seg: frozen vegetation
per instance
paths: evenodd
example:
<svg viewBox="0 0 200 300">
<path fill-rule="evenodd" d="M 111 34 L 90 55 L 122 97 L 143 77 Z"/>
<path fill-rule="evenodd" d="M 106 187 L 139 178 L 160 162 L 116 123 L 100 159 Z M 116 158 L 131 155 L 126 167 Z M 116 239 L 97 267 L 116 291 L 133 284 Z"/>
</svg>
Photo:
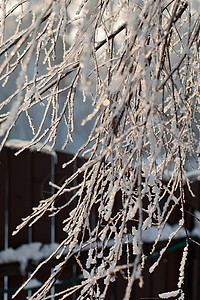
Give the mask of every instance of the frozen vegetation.
<svg viewBox="0 0 200 300">
<path fill-rule="evenodd" d="M 159 295 L 162 300 L 173 296 L 180 300 L 184 299 L 183 284 L 184 272 L 190 237 L 185 220 L 186 215 L 184 186 L 190 187 L 190 179 L 199 177 L 199 165 L 198 156 L 200 152 L 199 135 L 199 89 L 200 75 L 199 42 L 200 22 L 198 1 L 174 0 L 165 1 L 157 0 L 104 1 L 98 0 L 69 0 L 23 1 L 2 1 L 0 29 L 0 81 L 1 85 L 0 120 L 1 150 L 10 137 L 28 140 L 19 146 L 16 155 L 20 155 L 25 148 L 51 150 L 61 148 L 74 153 L 74 161 L 78 155 L 87 155 L 88 161 L 60 186 L 54 186 L 56 193 L 49 198 L 40 201 L 29 216 L 16 228 L 14 235 L 24 226 L 31 225 L 45 214 L 52 215 L 58 213 L 73 201 L 77 204 L 62 226 L 67 238 L 52 251 L 59 257 L 63 255 L 63 260 L 54 270 L 49 278 L 29 299 L 44 299 L 67 261 L 85 249 L 87 253 L 87 260 L 81 267 L 84 279 L 80 285 L 71 287 L 57 295 L 61 299 L 65 299 L 76 291 L 80 291 L 79 299 L 104 299 L 110 284 L 122 269 L 127 279 L 127 285 L 124 291 L 124 299 L 130 299 L 133 282 L 142 278 L 143 266 L 146 261 L 142 251 L 146 233 L 150 231 L 153 237 L 151 255 L 156 251 L 156 246 L 164 235 L 168 245 L 162 249 L 156 262 L 150 267 L 150 273 L 159 266 L 159 261 L 172 241 L 180 234 L 185 236 L 186 244 L 180 264 L 180 273 L 177 285 L 177 290 Z M 177 205 L 181 212 L 181 217 L 176 226 L 170 227 L 166 223 Z M 54 206 L 57 197 L 65 193 L 73 194 L 70 200 L 61 207 Z M 121 208 L 115 213 L 116 193 L 121 192 Z M 69 184 L 82 174 L 82 182 L 73 187 Z M 98 219 L 92 221 L 91 215 L 94 208 L 98 211 Z M 122 255 L 126 255 L 128 261 L 123 266 L 119 263 Z M 130 252 L 135 258 L 133 262 L 129 262 Z M 104 279 L 104 286 L 100 289 L 99 282 Z M 66 168 L 72 161 L 62 165 Z M 125 237 L 128 242 L 123 248 Z M 10 256 L 14 255 L 10 248 Z M 34 271 L 29 280 L 35 275 Z"/>
</svg>

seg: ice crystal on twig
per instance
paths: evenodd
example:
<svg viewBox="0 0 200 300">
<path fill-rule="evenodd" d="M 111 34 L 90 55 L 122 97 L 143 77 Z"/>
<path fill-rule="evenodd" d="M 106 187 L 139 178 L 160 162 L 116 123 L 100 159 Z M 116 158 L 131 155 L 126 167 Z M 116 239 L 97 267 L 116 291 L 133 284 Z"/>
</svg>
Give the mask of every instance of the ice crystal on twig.
<svg viewBox="0 0 200 300">
<path fill-rule="evenodd" d="M 179 205 L 182 215 L 178 229 L 170 234 L 166 245 L 160 252 L 160 257 L 149 270 L 153 271 L 167 248 L 180 229 L 185 228 L 187 234 L 184 215 L 185 211 L 184 184 L 191 185 L 186 174 L 191 161 L 198 151 L 199 77 L 199 41 L 200 19 L 194 5 L 185 1 L 174 0 L 170 1 L 147 0 L 143 1 L 85 1 L 49 0 L 42 3 L 31 1 L 12 1 L 13 7 L 7 7 L 4 0 L 1 10 L 0 78 L 2 86 L 6 86 L 12 78 L 12 74 L 19 74 L 16 84 L 16 89 L 0 103 L 1 115 L 0 135 L 2 136 L 1 149 L 21 115 L 25 115 L 32 133 L 31 141 L 19 150 L 18 154 L 26 148 L 40 144 L 42 148 L 46 145 L 52 149 L 56 143 L 58 131 L 61 125 L 66 138 L 63 142 L 64 147 L 73 140 L 75 104 L 82 101 L 93 103 L 93 109 L 82 122 L 83 126 L 89 122 L 93 124 L 87 140 L 74 156 L 72 163 L 79 154 L 87 155 L 88 160 L 65 181 L 62 186 L 51 184 L 58 190 L 49 198 L 41 201 L 31 214 L 17 227 L 16 232 L 28 223 L 33 224 L 46 213 L 52 213 L 52 206 L 60 195 L 68 192 L 73 195 L 69 201 L 53 213 L 57 213 L 72 202 L 77 203 L 64 222 L 65 239 L 60 246 L 64 255 L 63 263 L 56 268 L 48 280 L 30 299 L 44 299 L 65 263 L 74 255 L 82 271 L 84 278 L 81 284 L 60 292 L 59 296 L 63 299 L 80 289 L 80 296 L 76 299 L 87 299 L 91 296 L 97 299 L 104 299 L 111 282 L 115 280 L 117 273 L 122 272 L 127 280 L 125 298 L 129 300 L 134 280 L 141 279 L 145 258 L 143 251 L 143 239 L 144 231 L 152 227 L 156 228 L 157 234 L 151 250 L 151 255 L 155 252 L 165 227 L 175 207 Z M 178 294 L 182 287 L 187 251 L 185 247 L 181 264 L 178 286 L 179 290 L 166 294 L 162 294 L 161 298 Z M 80 251 L 86 249 L 88 255 L 85 264 L 79 260 Z M 127 257 L 127 264 L 119 264 L 124 253 Z M 40 122 L 33 112 L 40 107 Z M 83 182 L 71 185 L 81 175 Z M 9 25 L 11 15 L 15 23 Z M 97 212 L 98 218 L 94 218 L 93 210 Z M 98 285 L 103 280 L 103 289 Z M 8 34 L 7 27 L 11 28 Z"/>
</svg>

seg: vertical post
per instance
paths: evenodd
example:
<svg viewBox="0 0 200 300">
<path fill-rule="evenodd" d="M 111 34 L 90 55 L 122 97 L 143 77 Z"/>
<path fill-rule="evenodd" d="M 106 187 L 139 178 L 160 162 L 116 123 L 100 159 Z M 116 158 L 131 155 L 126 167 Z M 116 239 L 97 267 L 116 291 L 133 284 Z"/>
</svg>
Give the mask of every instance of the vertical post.
<svg viewBox="0 0 200 300">
<path fill-rule="evenodd" d="M 76 278 L 77 276 L 77 264 L 75 260 L 73 260 L 73 278 Z M 77 158 L 73 163 L 73 172 L 74 174 L 77 170 Z M 78 183 L 77 181 L 77 177 L 76 177 L 72 184 L 74 188 L 75 185 L 76 187 Z M 76 293 L 73 293 L 72 298 L 74 300 L 78 299 L 77 298 L 76 295 L 77 297 Z M 75 193 L 75 191 L 73 191 L 73 196 Z M 75 208 L 75 203 L 74 206 Z M 75 283 L 74 284 L 75 286 Z"/>
<path fill-rule="evenodd" d="M 55 216 L 52 216 L 51 219 L 51 243 L 55 243 Z M 51 180 L 54 184 L 55 180 L 55 158 L 52 154 L 51 156 Z M 55 293 L 55 289 L 54 285 L 51 289 L 51 295 L 53 296 Z M 55 188 L 51 186 L 51 194 L 52 196 L 55 192 Z M 55 298 L 53 297 L 50 299 L 54 300 Z M 53 270 L 54 269 L 51 269 L 51 273 Z"/>
</svg>

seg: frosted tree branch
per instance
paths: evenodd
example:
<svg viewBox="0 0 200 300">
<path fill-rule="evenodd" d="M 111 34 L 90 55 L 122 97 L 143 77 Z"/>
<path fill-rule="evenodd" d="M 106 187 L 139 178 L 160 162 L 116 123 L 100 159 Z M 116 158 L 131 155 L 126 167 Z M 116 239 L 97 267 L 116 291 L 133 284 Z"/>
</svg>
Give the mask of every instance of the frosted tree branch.
<svg viewBox="0 0 200 300">
<path fill-rule="evenodd" d="M 40 143 L 40 149 L 48 144 L 53 149 L 56 143 L 60 126 L 67 137 L 63 141 L 63 150 L 72 141 L 76 125 L 74 121 L 75 107 L 81 101 L 91 104 L 93 109 L 81 123 L 92 123 L 87 140 L 77 152 L 72 160 L 62 167 L 66 167 L 76 159 L 78 155 L 87 155 L 87 161 L 70 177 L 61 186 L 51 183 L 57 191 L 49 199 L 41 200 L 30 216 L 23 219 L 14 234 L 26 225 L 32 225 L 45 214 L 53 215 L 58 214 L 71 203 L 75 203 L 75 207 L 66 218 L 63 224 L 66 238 L 59 247 L 63 255 L 63 262 L 57 267 L 43 286 L 29 299 L 48 299 L 47 294 L 64 266 L 74 256 L 81 269 L 84 279 L 81 284 L 63 291 L 58 295 L 62 300 L 79 290 L 79 299 L 104 299 L 110 284 L 121 270 L 128 283 L 123 299 L 130 299 L 133 282 L 138 279 L 142 282 L 143 267 L 147 261 L 143 251 L 143 236 L 145 231 L 152 227 L 156 228 L 157 234 L 150 253 L 153 254 L 156 250 L 164 229 L 174 209 L 178 206 L 182 213 L 178 229 L 168 237 L 167 245 L 160 251 L 160 256 L 154 265 L 150 268 L 152 272 L 171 243 L 181 229 L 185 228 L 187 244 L 183 252 L 177 289 L 170 294 L 162 294 L 161 298 L 182 293 L 184 271 L 188 250 L 188 235 L 185 219 L 185 202 L 184 189 L 185 183 L 190 189 L 190 182 L 187 178 L 187 172 L 192 164 L 198 165 L 199 141 L 199 72 L 200 68 L 199 45 L 200 17 L 198 12 L 190 1 L 173 0 L 169 1 L 153 0 L 136 1 L 64 0 L 44 1 L 41 8 L 39 1 L 4 1 L 1 8 L 0 39 L 0 79 L 2 90 L 13 80 L 13 74 L 17 75 L 16 88 L 0 102 L 0 120 L 1 150 L 21 115 L 25 116 L 32 133 L 30 141 L 15 154 L 19 155 L 25 149 Z M 64 205 L 59 206 L 59 196 L 66 193 L 74 194 Z M 87 251 L 87 260 L 81 263 L 80 256 L 82 251 Z M 123 255 L 127 256 L 127 264 L 119 264 Z M 39 109 L 41 116 L 39 121 L 33 109 Z M 70 186 L 81 175 L 82 182 Z M 97 212 L 98 218 L 93 217 L 93 210 Z M 98 283 L 104 279 L 103 289 Z"/>
</svg>

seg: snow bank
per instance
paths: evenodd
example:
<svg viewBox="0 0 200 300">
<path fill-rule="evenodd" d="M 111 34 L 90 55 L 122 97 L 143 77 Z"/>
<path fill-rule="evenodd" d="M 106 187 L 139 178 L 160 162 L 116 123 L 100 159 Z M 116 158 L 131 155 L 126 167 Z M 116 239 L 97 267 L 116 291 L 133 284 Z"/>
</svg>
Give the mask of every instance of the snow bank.
<svg viewBox="0 0 200 300">
<path fill-rule="evenodd" d="M 42 284 L 41 282 L 36 279 L 31 279 L 33 280 L 30 280 L 24 289 L 26 290 L 27 289 L 31 289 L 40 287 Z"/>
<path fill-rule="evenodd" d="M 46 154 L 51 155 L 54 157 L 55 163 L 57 162 L 57 155 L 55 151 L 51 149 L 51 147 L 47 145 L 44 146 L 44 148 L 42 143 L 38 143 L 35 145 L 33 145 L 29 148 L 28 149 L 31 151 L 38 151 Z M 30 143 L 31 141 L 26 140 L 14 139 L 9 139 L 5 144 L 5 146 L 14 149 L 18 149 L 27 148 L 27 147 Z"/>
<path fill-rule="evenodd" d="M 21 272 L 23 275 L 30 260 L 36 264 L 40 261 L 47 258 L 58 248 L 59 243 L 43 244 L 39 242 L 34 242 L 36 243 L 25 244 L 16 249 L 11 248 L 5 249 L 7 250 L 0 251 L 0 264 L 10 263 L 15 262 L 19 262 Z M 153 226 L 148 228 L 142 232 L 142 239 L 144 243 L 152 243 L 157 239 L 158 235 L 158 230 Z M 168 240 L 169 236 L 173 233 L 177 231 L 179 225 L 177 224 L 172 225 L 166 224 L 160 238 L 160 241 Z M 194 229 L 190 232 L 190 236 L 196 237 L 200 237 L 200 223 L 198 219 L 200 220 L 200 211 L 195 211 L 195 215 L 197 219 L 195 221 L 195 225 Z M 185 229 L 181 228 L 176 235 L 174 239 L 182 238 L 186 237 Z M 107 243 L 107 247 L 112 247 L 114 244 L 114 240 L 110 239 Z M 132 243 L 133 241 L 133 236 L 129 234 L 128 237 L 129 242 Z M 127 241 L 127 236 L 124 236 L 122 243 L 124 245 Z M 85 246 L 83 251 L 89 251 L 90 245 Z M 102 247 L 102 243 L 99 241 L 97 245 L 98 249 Z M 64 254 L 68 251 L 68 247 L 66 247 Z M 96 247 L 96 244 L 93 245 Z"/>
<path fill-rule="evenodd" d="M 19 262 L 20 266 L 21 273 L 24 274 L 27 266 L 30 260 L 36 263 L 36 264 L 43 259 L 48 258 L 52 253 L 52 252 L 56 250 L 59 244 L 55 243 L 54 243 L 43 245 L 39 242 L 34 242 L 36 243 L 25 244 L 16 249 L 10 248 L 7 249 L 0 252 L 0 264 L 6 263 Z"/>
<path fill-rule="evenodd" d="M 154 242 L 157 238 L 158 236 L 158 232 L 157 227 L 151 226 L 153 227 L 148 227 L 147 229 L 142 232 L 142 236 L 143 242 L 150 243 Z M 180 226 L 177 224 L 172 225 L 166 224 L 160 238 L 160 241 L 168 240 L 169 236 L 177 230 Z M 175 238 L 185 238 L 186 236 L 186 234 L 184 228 L 181 228 L 176 235 Z"/>
</svg>

